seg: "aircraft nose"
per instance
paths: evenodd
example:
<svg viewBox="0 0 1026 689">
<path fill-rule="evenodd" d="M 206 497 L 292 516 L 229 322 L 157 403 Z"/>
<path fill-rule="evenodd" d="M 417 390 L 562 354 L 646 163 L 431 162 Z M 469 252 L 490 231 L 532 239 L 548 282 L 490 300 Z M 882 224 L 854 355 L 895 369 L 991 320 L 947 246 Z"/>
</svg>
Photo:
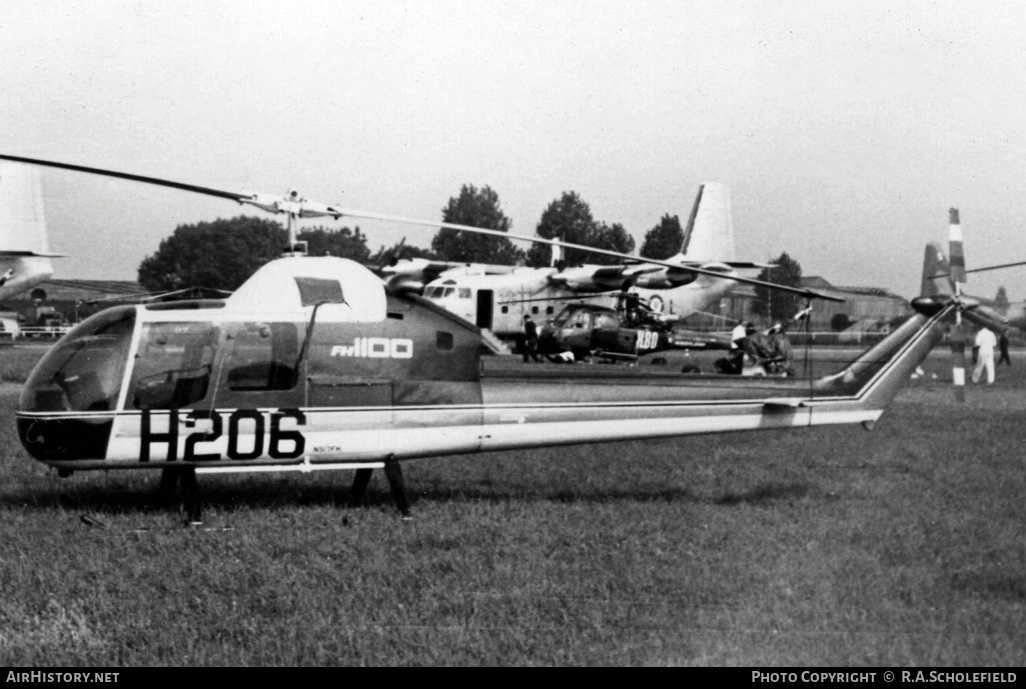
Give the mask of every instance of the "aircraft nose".
<svg viewBox="0 0 1026 689">
<path fill-rule="evenodd" d="M 19 437 L 24 448 L 36 459 L 46 461 L 97 459 L 105 459 L 107 446 L 113 423 L 113 417 L 89 419 L 18 417 L 17 424 Z"/>
</svg>

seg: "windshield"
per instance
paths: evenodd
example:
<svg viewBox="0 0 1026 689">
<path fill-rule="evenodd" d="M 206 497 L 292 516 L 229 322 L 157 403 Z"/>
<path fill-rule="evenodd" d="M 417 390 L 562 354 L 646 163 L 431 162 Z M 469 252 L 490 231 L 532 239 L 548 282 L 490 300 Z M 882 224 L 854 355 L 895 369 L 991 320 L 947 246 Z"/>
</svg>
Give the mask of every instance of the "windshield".
<svg viewBox="0 0 1026 689">
<path fill-rule="evenodd" d="M 19 406 L 22 411 L 102 411 L 114 409 L 120 390 L 134 325 L 135 307 L 118 307 L 94 315 L 74 328 L 42 357 L 23 388 Z"/>
</svg>

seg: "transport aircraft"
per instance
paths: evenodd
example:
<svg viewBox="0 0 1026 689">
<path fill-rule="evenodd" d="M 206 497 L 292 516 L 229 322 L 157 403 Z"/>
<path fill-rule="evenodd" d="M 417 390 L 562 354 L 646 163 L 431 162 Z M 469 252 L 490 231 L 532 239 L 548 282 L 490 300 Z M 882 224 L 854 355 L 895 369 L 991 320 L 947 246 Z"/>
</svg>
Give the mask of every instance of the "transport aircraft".
<svg viewBox="0 0 1026 689">
<path fill-rule="evenodd" d="M 76 471 L 119 469 L 161 470 L 161 489 L 172 496 L 179 484 L 190 522 L 201 520 L 197 474 L 353 469 L 352 502 L 361 504 L 373 469 L 383 468 L 400 514 L 409 515 L 400 462 L 435 456 L 617 440 L 847 424 L 871 427 L 940 337 L 942 318 L 973 305 L 955 295 L 914 299 L 915 314 L 883 340 L 845 366 L 816 378 L 752 378 L 724 375 L 689 375 L 646 367 L 516 365 L 515 359 L 484 353 L 480 328 L 416 295 L 389 292 L 384 282 L 361 264 L 341 258 L 288 256 L 267 263 L 227 299 L 112 307 L 81 322 L 44 355 L 23 386 L 17 413 L 18 436 L 30 455 L 66 476 Z M 260 195 L 262 206 L 293 218 L 309 211 L 341 216 L 394 218 L 298 201 L 291 193 L 277 204 Z M 40 164 L 180 188 L 248 203 L 257 196 L 38 160 Z M 786 288 L 811 300 L 821 296 L 814 291 Z"/>
<path fill-rule="evenodd" d="M 591 265 L 569 266 L 558 260 L 549 268 L 514 268 L 501 273 L 483 265 L 480 270 L 444 273 L 425 287 L 423 297 L 504 339 L 516 339 L 522 335 L 523 316 L 528 315 L 540 319 L 551 317 L 563 307 L 559 303 L 574 299 L 607 306 L 621 294 L 632 291 L 654 311 L 678 320 L 715 304 L 736 286 L 737 270 L 773 267 L 770 263 L 736 262 L 729 192 L 725 184 L 707 183 L 700 186 L 686 227 L 680 252 L 660 265 L 645 263 L 634 257 L 618 265 Z M 701 268 L 708 272 L 696 272 L 691 268 Z"/>
<path fill-rule="evenodd" d="M 53 273 L 51 258 L 62 256 L 50 252 L 48 246 L 39 168 L 28 165 L 0 161 L 0 301 L 4 300 L 31 289 L 51 278 Z"/>
</svg>

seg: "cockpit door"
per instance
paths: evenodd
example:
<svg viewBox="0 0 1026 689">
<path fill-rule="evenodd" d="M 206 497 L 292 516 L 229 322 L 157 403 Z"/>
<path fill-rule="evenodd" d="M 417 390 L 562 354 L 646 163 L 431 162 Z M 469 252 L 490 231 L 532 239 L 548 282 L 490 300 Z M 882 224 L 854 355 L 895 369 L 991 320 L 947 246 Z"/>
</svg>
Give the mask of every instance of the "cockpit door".
<svg viewBox="0 0 1026 689">
<path fill-rule="evenodd" d="M 217 364 L 216 386 L 210 396 L 210 403 L 217 408 L 298 408 L 304 405 L 306 394 L 305 361 L 300 361 L 301 341 L 304 335 L 302 324 L 290 322 L 243 322 L 227 324 L 222 356 Z"/>
<path fill-rule="evenodd" d="M 480 328 L 492 330 L 493 325 L 494 291 L 481 289 L 477 293 L 476 325 Z"/>
</svg>

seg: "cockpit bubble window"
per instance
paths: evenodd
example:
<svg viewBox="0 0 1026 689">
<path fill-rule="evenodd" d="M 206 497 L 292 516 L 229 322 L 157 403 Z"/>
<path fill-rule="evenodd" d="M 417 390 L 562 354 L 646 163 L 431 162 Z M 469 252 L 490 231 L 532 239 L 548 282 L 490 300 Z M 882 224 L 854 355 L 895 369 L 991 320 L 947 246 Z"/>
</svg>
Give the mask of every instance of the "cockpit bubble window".
<svg viewBox="0 0 1026 689">
<path fill-rule="evenodd" d="M 298 329 L 295 323 L 246 323 L 233 336 L 234 344 L 231 355 L 227 379 L 229 389 L 239 391 L 289 390 L 294 388 L 298 381 L 295 368 L 299 355 Z"/>
<path fill-rule="evenodd" d="M 133 307 L 123 307 L 102 312 L 87 319 L 74 328 L 43 357 L 24 386 L 19 407 L 27 411 L 107 411 L 115 408 L 123 377 L 135 323 Z"/>
<path fill-rule="evenodd" d="M 617 318 L 611 313 L 600 312 L 595 314 L 594 328 L 602 330 L 614 331 L 619 328 L 619 324 Z"/>
<path fill-rule="evenodd" d="M 215 351 L 219 340 L 219 329 L 216 324 L 200 322 L 143 323 L 139 347 L 132 376 L 130 403 L 137 409 L 162 409 L 181 408 L 202 400 L 206 395 L 210 382 Z"/>
<path fill-rule="evenodd" d="M 587 329 L 590 325 L 590 315 L 586 312 L 582 311 L 577 313 L 573 321 L 573 326 L 576 328 Z"/>
<path fill-rule="evenodd" d="M 575 310 L 570 307 L 564 307 L 554 319 L 552 322 L 554 326 L 559 328 L 566 327 L 568 321 L 575 311 Z"/>
</svg>

